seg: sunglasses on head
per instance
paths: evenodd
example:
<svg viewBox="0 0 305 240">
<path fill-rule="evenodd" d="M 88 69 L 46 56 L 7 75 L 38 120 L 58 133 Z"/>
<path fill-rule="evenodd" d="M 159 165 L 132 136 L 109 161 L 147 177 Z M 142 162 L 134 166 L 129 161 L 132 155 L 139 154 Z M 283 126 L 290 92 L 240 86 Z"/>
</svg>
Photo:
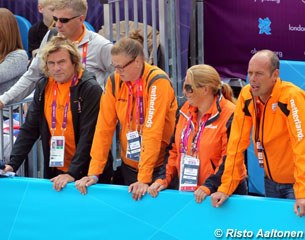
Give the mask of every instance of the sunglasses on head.
<svg viewBox="0 0 305 240">
<path fill-rule="evenodd" d="M 193 93 L 194 90 L 192 85 L 190 84 L 184 84 L 183 87 L 185 91 L 185 92 L 189 93 Z"/>
<path fill-rule="evenodd" d="M 69 21 L 78 17 L 79 17 L 81 16 L 77 16 L 70 18 L 58 18 L 54 16 L 53 15 L 53 19 L 55 22 L 59 21 L 61 23 L 68 23 Z"/>
</svg>

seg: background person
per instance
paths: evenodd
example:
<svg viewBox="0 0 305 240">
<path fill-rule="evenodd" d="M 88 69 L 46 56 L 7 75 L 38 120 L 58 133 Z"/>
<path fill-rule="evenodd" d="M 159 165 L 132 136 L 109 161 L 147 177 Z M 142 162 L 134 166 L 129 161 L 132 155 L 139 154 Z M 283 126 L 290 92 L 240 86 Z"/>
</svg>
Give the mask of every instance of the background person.
<svg viewBox="0 0 305 240">
<path fill-rule="evenodd" d="M 41 44 L 42 48 L 50 38 L 57 33 L 76 43 L 79 51 L 82 57 L 82 62 L 88 71 L 94 73 L 99 84 L 103 87 L 107 72 L 109 73 L 113 71 L 111 64 L 111 56 L 110 54 L 112 43 L 100 35 L 86 29 L 84 22 L 87 12 L 88 6 L 86 0 L 53 0 L 52 3 L 54 7 L 53 19 L 56 23 L 56 28 L 49 31 L 44 38 Z M 2 95 L 0 97 L 0 109 L 4 107 L 4 105 L 12 102 L 13 101 L 19 101 L 30 94 L 33 91 L 38 80 L 44 76 L 40 69 L 41 55 L 38 53 L 25 73 L 14 86 Z"/>
<path fill-rule="evenodd" d="M 53 27 L 54 27 L 53 16 L 54 7 L 52 6 L 53 0 L 38 0 L 38 4 L 37 7 L 38 11 L 42 14 L 42 20 L 38 22 L 31 26 L 28 33 L 28 41 L 29 51 L 32 57 L 34 57 L 38 51 L 41 43 L 44 37 L 49 30 Z"/>
<path fill-rule="evenodd" d="M 154 197 L 158 196 L 158 192 L 168 187 L 177 175 L 179 178 L 179 189 L 183 191 L 195 191 L 194 195 L 197 202 L 201 202 L 205 197 L 215 190 L 213 185 L 217 185 L 220 180 L 220 176 L 216 177 L 215 173 L 217 172 L 220 165 L 225 157 L 227 142 L 234 110 L 235 108 L 233 92 L 230 86 L 221 82 L 220 76 L 214 68 L 208 65 L 201 64 L 193 66 L 187 70 L 183 91 L 187 100 L 181 108 L 178 122 L 176 126 L 175 139 L 169 152 L 168 162 L 166 165 L 166 171 L 165 178 L 159 178 L 149 187 L 148 192 Z M 247 194 L 246 182 L 244 180 L 238 193 Z M 209 183 L 205 184 L 206 179 L 212 175 L 215 176 L 209 180 Z"/>
<path fill-rule="evenodd" d="M 269 50 L 260 50 L 250 59 L 248 69 L 249 85 L 243 88 L 238 99 L 233 121 L 228 147 L 224 173 L 221 180 L 221 184 L 216 193 L 212 194 L 211 200 L 213 206 L 218 207 L 232 194 L 241 179 L 245 177 L 246 173 L 243 153 L 248 147 L 250 143 L 250 133 L 252 129 L 252 137 L 255 148 L 255 153 L 258 159 L 260 166 L 264 168 L 265 172 L 265 191 L 266 197 L 270 197 L 296 199 L 294 210 L 297 215 L 301 216 L 305 216 L 305 140 L 304 135 L 305 111 L 304 107 L 305 97 L 304 91 L 291 83 L 283 81 L 279 78 L 279 59 L 275 53 Z"/>
<path fill-rule="evenodd" d="M 76 186 L 81 193 L 85 194 L 88 186 L 96 183 L 97 176 L 103 172 L 106 162 L 108 153 L 117 122 L 120 124 L 120 136 L 122 164 L 122 173 L 125 185 L 129 185 L 129 190 L 135 200 L 138 200 L 146 193 L 148 186 L 153 180 L 156 173 L 163 164 L 165 154 L 165 150 L 169 143 L 174 130 L 175 118 L 175 113 L 177 108 L 177 104 L 174 91 L 166 73 L 160 69 L 145 62 L 142 43 L 144 38 L 136 32 L 133 32 L 130 37 L 126 37 L 116 42 L 111 51 L 112 57 L 112 64 L 116 70 L 114 74 L 108 79 L 105 92 L 102 97 L 99 115 L 91 151 L 91 161 L 89 169 L 88 176 L 76 182 Z"/>
<path fill-rule="evenodd" d="M 15 84 L 19 78 L 27 70 L 28 58 L 27 54 L 23 47 L 18 25 L 17 21 L 15 17 L 12 12 L 5 8 L 0 8 L 0 63 L 0 94 L 2 94 Z"/>
<path fill-rule="evenodd" d="M 54 37 L 51 41 L 46 44 L 42 53 L 42 68 L 46 77 L 39 81 L 35 92 L 33 101 L 29 108 L 25 122 L 22 126 L 12 150 L 10 160 L 5 168 L 5 172 L 10 171 L 16 172 L 30 151 L 36 140 L 41 136 L 44 158 L 44 178 L 51 178 L 55 190 L 60 191 L 66 184 L 82 177 L 87 174 L 90 159 L 90 150 L 99 109 L 99 103 L 102 90 L 96 81 L 95 76 L 83 68 L 81 61 L 81 57 L 75 45 L 68 40 L 62 37 Z M 55 149 L 50 149 L 50 144 L 56 140 Z"/>
</svg>

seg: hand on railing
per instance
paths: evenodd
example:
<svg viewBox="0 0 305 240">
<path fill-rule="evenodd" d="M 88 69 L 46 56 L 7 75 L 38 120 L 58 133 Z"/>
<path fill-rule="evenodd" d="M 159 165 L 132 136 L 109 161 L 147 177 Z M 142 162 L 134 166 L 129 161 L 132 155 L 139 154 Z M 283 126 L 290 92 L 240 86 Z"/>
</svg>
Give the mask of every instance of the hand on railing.
<svg viewBox="0 0 305 240">
<path fill-rule="evenodd" d="M 0 175 L 2 176 L 11 177 L 15 176 L 15 173 L 13 172 L 13 168 L 9 165 L 4 164 L 1 160 L 0 163 Z"/>
</svg>

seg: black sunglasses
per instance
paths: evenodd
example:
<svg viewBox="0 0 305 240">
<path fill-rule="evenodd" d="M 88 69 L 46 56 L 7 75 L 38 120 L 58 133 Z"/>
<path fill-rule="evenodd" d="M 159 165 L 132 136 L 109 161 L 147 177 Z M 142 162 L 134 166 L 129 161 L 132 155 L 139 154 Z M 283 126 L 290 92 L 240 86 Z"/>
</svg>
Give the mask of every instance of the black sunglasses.
<svg viewBox="0 0 305 240">
<path fill-rule="evenodd" d="M 77 16 L 70 18 L 58 18 L 54 16 L 53 15 L 53 19 L 55 22 L 59 21 L 61 23 L 68 23 L 69 21 L 78 17 L 79 17 L 81 16 Z"/>
<path fill-rule="evenodd" d="M 192 85 L 190 84 L 184 84 L 183 87 L 185 91 L 185 92 L 189 93 L 193 93 L 194 90 Z"/>
<path fill-rule="evenodd" d="M 135 61 L 136 57 L 132 59 L 124 65 L 122 66 L 118 66 L 120 65 L 115 66 L 114 64 L 111 64 L 114 68 L 120 71 L 124 70 L 124 68 L 125 68 L 131 64 L 131 63 Z"/>
</svg>

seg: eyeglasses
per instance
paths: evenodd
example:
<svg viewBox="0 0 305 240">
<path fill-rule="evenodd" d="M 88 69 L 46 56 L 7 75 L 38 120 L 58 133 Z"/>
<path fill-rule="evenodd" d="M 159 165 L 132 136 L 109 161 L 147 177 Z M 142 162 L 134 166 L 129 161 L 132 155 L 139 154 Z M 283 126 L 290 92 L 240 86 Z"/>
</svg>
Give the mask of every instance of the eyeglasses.
<svg viewBox="0 0 305 240">
<path fill-rule="evenodd" d="M 53 19 L 55 22 L 59 21 L 61 23 L 68 23 L 69 21 L 78 17 L 79 17 L 81 16 L 77 16 L 70 18 L 58 18 L 54 16 L 53 15 Z"/>
<path fill-rule="evenodd" d="M 124 65 L 122 66 L 111 64 L 114 68 L 120 71 L 122 71 L 127 67 L 133 62 L 135 61 L 136 57 L 132 59 Z"/>
<path fill-rule="evenodd" d="M 185 92 L 189 93 L 193 93 L 194 90 L 192 85 L 190 84 L 184 84 L 183 87 L 185 91 Z"/>
</svg>

